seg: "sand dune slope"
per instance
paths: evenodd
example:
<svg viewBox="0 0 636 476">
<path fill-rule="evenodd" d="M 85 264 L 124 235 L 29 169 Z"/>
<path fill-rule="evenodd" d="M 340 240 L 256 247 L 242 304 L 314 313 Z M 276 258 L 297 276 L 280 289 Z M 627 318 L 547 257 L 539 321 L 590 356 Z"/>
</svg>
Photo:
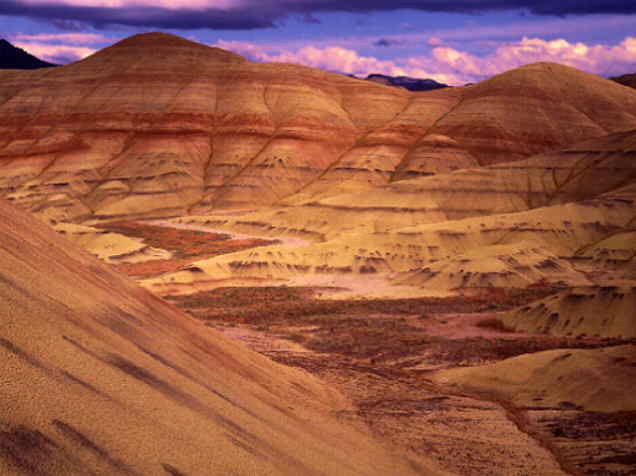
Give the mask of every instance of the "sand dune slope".
<svg viewBox="0 0 636 476">
<path fill-rule="evenodd" d="M 29 215 L 0 200 L 0 473 L 50 475 L 73 474 L 199 475 L 260 474 L 437 474 L 401 457 L 393 457 L 373 441 L 329 415 L 346 406 L 346 402 L 308 374 L 278 365 L 229 341 L 133 284 Z"/>
</svg>

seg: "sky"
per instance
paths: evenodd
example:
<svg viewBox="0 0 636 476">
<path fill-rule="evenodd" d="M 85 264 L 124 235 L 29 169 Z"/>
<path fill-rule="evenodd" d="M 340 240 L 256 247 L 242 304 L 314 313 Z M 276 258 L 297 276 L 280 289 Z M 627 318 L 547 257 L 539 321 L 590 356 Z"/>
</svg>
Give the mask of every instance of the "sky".
<svg viewBox="0 0 636 476">
<path fill-rule="evenodd" d="M 81 59 L 104 47 L 137 33 L 156 31 L 168 32 L 199 42 L 233 51 L 253 61 L 283 61 L 364 77 L 373 73 L 429 78 L 452 85 L 476 82 L 521 65 L 538 61 L 558 62 L 606 77 L 636 72 L 636 0 L 268 0 L 0 0 L 0 37 L 47 61 L 64 64 Z"/>
</svg>

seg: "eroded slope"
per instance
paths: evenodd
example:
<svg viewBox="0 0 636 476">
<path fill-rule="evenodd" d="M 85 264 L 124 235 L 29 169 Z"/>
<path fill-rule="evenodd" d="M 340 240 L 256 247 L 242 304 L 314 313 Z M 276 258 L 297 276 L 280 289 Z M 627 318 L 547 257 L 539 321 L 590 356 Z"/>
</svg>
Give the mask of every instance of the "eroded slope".
<svg viewBox="0 0 636 476">
<path fill-rule="evenodd" d="M 390 457 L 378 444 L 334 419 L 329 413 L 346 405 L 342 398 L 305 373 L 282 366 L 229 341 L 136 286 L 35 219 L 0 200 L 0 315 L 1 393 L 0 426 L 0 473 L 8 474 L 386 474 L 397 470 L 401 475 L 414 473 L 414 467 L 404 459 Z"/>
<path fill-rule="evenodd" d="M 520 159 L 588 138 L 636 127 L 636 92 L 615 83 L 563 66 L 541 63 L 516 69 L 474 86 L 415 93 L 295 65 L 251 63 L 238 55 L 164 34 L 154 33 L 134 36 L 74 64 L 45 71 L 1 71 L 0 102 L 0 172 L 0 192 L 20 205 L 52 220 L 203 214 L 220 208 L 260 206 L 275 203 L 300 204 L 347 191 L 359 191 L 398 180 Z"/>
<path fill-rule="evenodd" d="M 539 332 L 556 335 L 574 335 L 628 338 L 636 338 L 636 281 L 631 284 L 580 287 L 564 291 L 556 295 L 509 312 L 502 320 L 510 328 L 518 331 Z"/>
<path fill-rule="evenodd" d="M 208 287 L 231 278 L 259 280 L 298 280 L 301 275 L 324 276 L 329 275 L 390 278 L 394 285 L 407 285 L 416 293 L 462 292 L 490 288 L 523 287 L 543 283 L 565 286 L 580 286 L 609 280 L 616 282 L 631 278 L 634 246 L 631 241 L 636 213 L 634 205 L 634 143 L 636 135 L 633 131 L 606 136 L 557 153 L 542 155 L 523 161 L 399 182 L 376 188 L 372 192 L 342 195 L 295 207 L 267 209 L 236 216 L 226 215 L 187 217 L 174 220 L 177 226 L 197 225 L 269 236 L 287 235 L 302 238 L 292 245 L 282 244 L 217 257 L 147 283 L 157 290 L 164 286 L 184 289 L 195 283 Z"/>
</svg>

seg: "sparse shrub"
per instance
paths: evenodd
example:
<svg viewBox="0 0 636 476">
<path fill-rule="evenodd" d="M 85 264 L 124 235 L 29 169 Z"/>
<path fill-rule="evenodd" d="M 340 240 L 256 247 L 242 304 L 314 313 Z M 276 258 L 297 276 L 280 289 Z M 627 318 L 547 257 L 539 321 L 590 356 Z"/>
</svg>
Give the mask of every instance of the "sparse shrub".
<svg viewBox="0 0 636 476">
<path fill-rule="evenodd" d="M 287 336 L 288 339 L 298 343 L 303 343 L 307 340 L 306 336 L 300 333 L 292 333 Z"/>
<path fill-rule="evenodd" d="M 501 332 L 513 332 L 513 329 L 507 327 L 500 319 L 492 317 L 494 318 L 487 318 L 479 321 L 476 325 L 481 328 L 490 329 Z"/>
</svg>

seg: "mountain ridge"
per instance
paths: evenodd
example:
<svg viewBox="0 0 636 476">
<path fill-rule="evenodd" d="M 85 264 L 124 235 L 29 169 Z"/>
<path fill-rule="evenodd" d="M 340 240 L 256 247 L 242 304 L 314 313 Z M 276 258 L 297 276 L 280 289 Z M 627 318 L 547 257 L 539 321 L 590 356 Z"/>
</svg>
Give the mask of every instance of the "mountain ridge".
<svg viewBox="0 0 636 476">
<path fill-rule="evenodd" d="M 432 79 L 416 78 L 405 76 L 392 76 L 378 73 L 368 74 L 365 80 L 375 82 L 377 83 L 406 89 L 410 91 L 426 91 L 450 87 L 446 84 L 440 83 Z"/>
<path fill-rule="evenodd" d="M 34 69 L 56 67 L 58 65 L 41 60 L 22 49 L 14 46 L 7 40 L 0 38 L 0 69 Z"/>
<path fill-rule="evenodd" d="M 632 73 L 634 74 L 625 74 L 620 76 L 608 78 L 618 83 L 632 88 L 636 88 L 636 73 Z"/>
</svg>

